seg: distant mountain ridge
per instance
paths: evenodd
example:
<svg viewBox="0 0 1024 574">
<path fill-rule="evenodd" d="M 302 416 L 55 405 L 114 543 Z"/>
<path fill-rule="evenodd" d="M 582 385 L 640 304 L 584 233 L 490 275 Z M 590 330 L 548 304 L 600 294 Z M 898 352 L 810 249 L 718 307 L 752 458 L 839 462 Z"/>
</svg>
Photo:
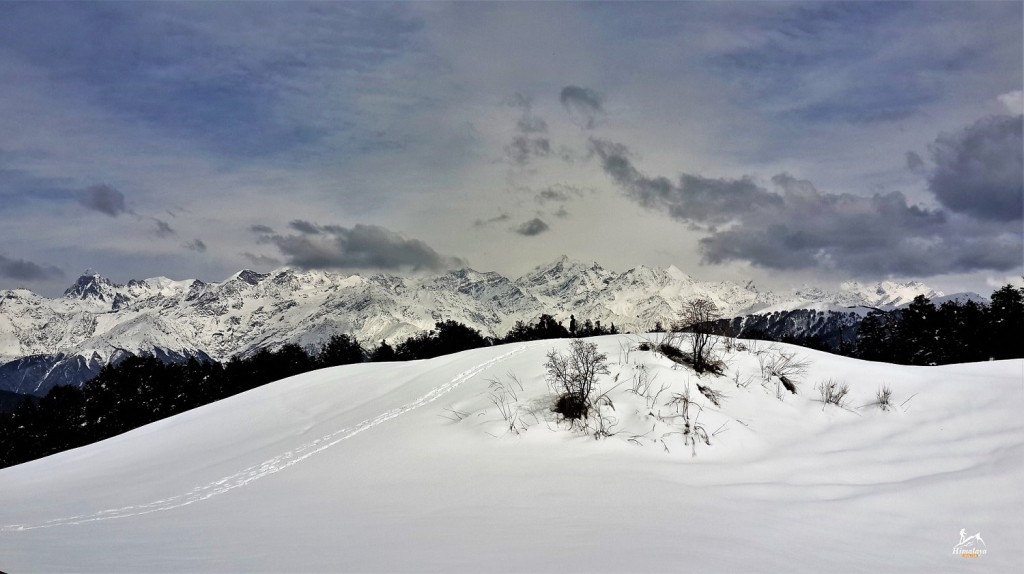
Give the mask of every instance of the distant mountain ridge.
<svg viewBox="0 0 1024 574">
<path fill-rule="evenodd" d="M 678 318 L 685 302 L 695 297 L 708 297 L 721 309 L 724 317 L 798 309 L 890 308 L 910 302 L 918 293 L 932 298 L 944 295 L 920 283 L 843 284 L 838 292 L 806 287 L 784 294 L 758 290 L 752 283 L 698 281 L 676 268 L 636 267 L 621 273 L 562 257 L 513 280 L 497 273 L 462 269 L 436 275 L 405 277 L 386 274 L 352 275 L 285 268 L 264 274 L 245 269 L 218 283 L 160 277 L 117 284 L 97 274 L 84 274 L 59 298 L 46 298 L 25 290 L 0 290 L 0 389 L 40 395 L 56 384 L 80 384 L 103 365 L 127 355 L 148 353 L 174 362 L 192 357 L 221 360 L 291 343 L 315 347 L 335 333 L 349 333 L 370 347 L 385 339 L 392 343 L 432 328 L 436 321 L 451 319 L 472 327 L 489 336 L 503 336 L 518 321 L 531 322 L 544 312 L 566 321 L 570 315 L 631 331 L 649 331 L 658 321 L 667 326 Z"/>
</svg>

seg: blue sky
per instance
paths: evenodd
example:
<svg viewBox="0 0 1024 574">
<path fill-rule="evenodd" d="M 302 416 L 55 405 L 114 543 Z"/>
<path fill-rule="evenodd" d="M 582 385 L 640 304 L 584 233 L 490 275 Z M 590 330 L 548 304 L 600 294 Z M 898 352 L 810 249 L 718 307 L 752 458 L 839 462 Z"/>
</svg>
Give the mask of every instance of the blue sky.
<svg viewBox="0 0 1024 574">
<path fill-rule="evenodd" d="M 230 3 L 4 2 L 0 15 L 0 288 L 26 287 L 53 296 L 87 268 L 120 281 L 159 275 L 219 281 L 242 268 L 265 270 L 287 265 L 355 272 L 421 272 L 464 266 L 516 275 L 563 254 L 620 270 L 640 264 L 678 267 L 701 279 L 753 280 L 768 287 L 914 278 L 946 291 L 989 291 L 1022 274 L 1021 142 L 1024 24 L 1021 2 L 421 3 Z"/>
</svg>

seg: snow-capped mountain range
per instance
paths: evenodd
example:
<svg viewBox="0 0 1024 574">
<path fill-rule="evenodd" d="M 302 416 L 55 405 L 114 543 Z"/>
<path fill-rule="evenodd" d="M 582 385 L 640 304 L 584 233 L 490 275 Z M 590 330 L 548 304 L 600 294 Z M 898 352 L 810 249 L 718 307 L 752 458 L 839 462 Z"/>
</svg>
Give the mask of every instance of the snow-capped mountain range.
<svg viewBox="0 0 1024 574">
<path fill-rule="evenodd" d="M 783 295 L 731 282 L 698 281 L 676 268 L 637 267 L 620 273 L 563 257 L 513 280 L 496 273 L 462 269 L 439 275 L 406 277 L 385 274 L 353 275 L 285 268 L 265 274 L 244 270 L 217 284 L 161 277 L 116 284 L 96 274 L 84 275 L 59 298 L 46 298 L 25 290 L 0 290 L 0 389 L 40 395 L 57 383 L 75 382 L 74 372 L 95 371 L 108 362 L 127 354 L 151 353 L 174 361 L 192 356 L 222 360 L 293 342 L 312 348 L 336 333 L 349 333 L 371 347 L 386 339 L 392 343 L 433 327 L 436 321 L 453 319 L 493 336 L 502 336 L 518 321 L 531 322 L 545 312 L 565 321 L 573 313 L 580 322 L 589 319 L 630 331 L 646 331 L 659 321 L 666 326 L 678 318 L 685 303 L 696 296 L 712 299 L 726 317 L 793 309 L 889 308 L 910 302 L 919 293 L 933 298 L 944 295 L 920 283 L 843 284 L 838 292 L 805 287 Z"/>
</svg>

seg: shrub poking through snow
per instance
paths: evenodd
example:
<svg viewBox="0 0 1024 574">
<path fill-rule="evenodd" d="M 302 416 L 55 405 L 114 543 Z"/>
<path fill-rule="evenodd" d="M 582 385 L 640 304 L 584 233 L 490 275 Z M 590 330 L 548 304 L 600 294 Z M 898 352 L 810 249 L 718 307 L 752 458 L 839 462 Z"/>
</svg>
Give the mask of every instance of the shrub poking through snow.
<svg viewBox="0 0 1024 574">
<path fill-rule="evenodd" d="M 817 386 L 823 406 L 830 404 L 840 407 L 845 407 L 846 397 L 849 392 L 849 386 L 844 383 L 840 383 L 831 379 L 818 384 Z"/>
<path fill-rule="evenodd" d="M 891 404 L 892 396 L 892 391 L 890 387 L 884 384 L 876 393 L 876 400 L 875 404 L 883 411 L 888 411 L 893 408 Z"/>
<path fill-rule="evenodd" d="M 692 364 L 692 360 L 679 348 L 668 342 L 663 342 L 657 346 L 657 351 L 664 355 L 664 356 L 677 363 L 682 364 Z"/>
<path fill-rule="evenodd" d="M 696 447 L 698 442 L 702 442 L 710 447 L 710 438 L 704 426 L 698 422 L 702 409 L 699 405 L 695 405 L 691 397 L 691 393 L 689 384 L 687 384 L 684 393 L 675 393 L 672 400 L 667 404 L 675 406 L 679 415 L 683 420 L 683 429 L 684 443 L 691 447 L 692 456 L 696 457 Z M 698 410 L 697 415 L 691 418 L 690 407 L 695 406 Z"/>
<path fill-rule="evenodd" d="M 523 385 L 514 374 L 509 373 L 510 383 L 505 383 L 495 379 L 491 380 L 489 386 L 491 400 L 508 427 L 507 432 L 517 435 L 522 431 L 526 430 L 526 424 L 521 420 L 519 410 L 516 404 L 518 400 L 518 393 L 523 391 Z"/>
<path fill-rule="evenodd" d="M 708 371 L 720 374 L 721 370 L 712 352 L 718 333 L 717 320 L 721 318 L 721 314 L 714 302 L 706 298 L 696 298 L 687 302 L 682 311 L 682 324 L 685 330 L 691 334 L 690 340 L 691 359 L 694 370 L 698 373 Z"/>
<path fill-rule="evenodd" d="M 721 407 L 721 400 L 725 398 L 725 395 L 719 391 L 717 391 L 708 386 L 697 384 L 697 389 L 717 407 Z"/>
<path fill-rule="evenodd" d="M 572 421 L 584 421 L 591 410 L 595 409 L 594 396 L 597 390 L 597 377 L 602 374 L 609 374 L 606 354 L 598 352 L 596 344 L 585 342 L 579 338 L 570 341 L 568 356 L 553 350 L 549 351 L 545 365 L 549 383 L 554 387 L 559 396 L 552 410 L 560 414 L 566 419 Z M 584 429 L 585 423 L 581 422 L 579 426 Z"/>
<path fill-rule="evenodd" d="M 776 355 L 762 364 L 762 374 L 766 375 L 765 380 L 775 377 L 787 391 L 793 394 L 797 394 L 796 377 L 804 375 L 811 363 L 791 352 L 777 351 Z M 782 394 L 777 384 L 776 395 L 781 401 Z"/>
</svg>

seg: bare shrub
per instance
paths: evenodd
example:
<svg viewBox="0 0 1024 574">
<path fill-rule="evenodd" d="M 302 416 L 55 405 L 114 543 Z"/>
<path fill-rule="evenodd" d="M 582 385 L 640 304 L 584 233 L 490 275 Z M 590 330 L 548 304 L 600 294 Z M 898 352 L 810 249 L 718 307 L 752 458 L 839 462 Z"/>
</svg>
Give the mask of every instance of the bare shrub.
<svg viewBox="0 0 1024 574">
<path fill-rule="evenodd" d="M 666 404 L 675 406 L 678 414 L 683 420 L 683 428 L 682 433 L 684 437 L 684 444 L 691 447 L 692 456 L 696 457 L 696 446 L 698 442 L 702 442 L 710 447 L 710 438 L 704 426 L 699 421 L 699 417 L 702 409 L 699 405 L 695 405 L 691 397 L 691 391 L 688 383 L 683 394 L 677 393 L 673 394 L 673 398 Z M 698 411 L 696 415 L 691 418 L 690 407 L 696 407 Z"/>
<path fill-rule="evenodd" d="M 706 298 L 696 298 L 687 302 L 683 307 L 681 319 L 682 330 L 691 334 L 690 340 L 690 346 L 692 366 L 697 373 L 709 371 L 718 372 L 716 361 L 712 353 L 717 333 L 716 321 L 721 318 L 721 314 L 714 302 Z"/>
<path fill-rule="evenodd" d="M 797 394 L 796 378 L 805 374 L 810 364 L 809 361 L 800 357 L 794 352 L 789 352 L 779 351 L 773 358 L 769 359 L 766 366 L 767 372 L 769 377 L 773 376 L 777 378 L 787 390 L 793 394 Z"/>
<path fill-rule="evenodd" d="M 559 396 L 552 409 L 581 428 L 585 428 L 585 421 L 591 409 L 595 407 L 594 396 L 597 386 L 597 376 L 603 374 L 609 374 L 606 354 L 598 352 L 596 344 L 585 342 L 580 339 L 571 340 L 568 355 L 563 355 L 555 350 L 549 351 L 545 365 L 548 381 L 554 388 Z"/>
<path fill-rule="evenodd" d="M 892 403 L 892 389 L 887 385 L 883 384 L 876 393 L 876 401 L 874 404 L 878 406 L 883 411 L 889 411 L 893 409 Z"/>
<path fill-rule="evenodd" d="M 646 364 L 638 364 L 634 369 L 632 381 L 630 390 L 635 394 L 642 397 L 646 397 L 650 393 L 650 388 L 658 374 L 651 376 Z"/>
<path fill-rule="evenodd" d="M 849 386 L 844 383 L 840 383 L 831 379 L 819 383 L 816 387 L 819 391 L 820 399 L 823 404 L 823 408 L 830 404 L 843 408 L 845 407 L 846 397 L 849 392 Z"/>
</svg>

